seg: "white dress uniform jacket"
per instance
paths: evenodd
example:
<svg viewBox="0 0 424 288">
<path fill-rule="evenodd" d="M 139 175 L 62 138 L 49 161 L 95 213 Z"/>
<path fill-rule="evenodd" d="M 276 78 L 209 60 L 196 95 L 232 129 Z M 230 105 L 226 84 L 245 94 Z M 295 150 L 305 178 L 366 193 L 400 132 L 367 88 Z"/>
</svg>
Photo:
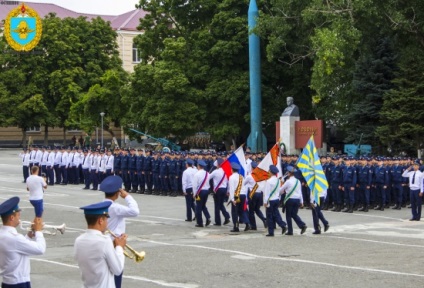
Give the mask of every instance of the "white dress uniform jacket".
<svg viewBox="0 0 424 288">
<path fill-rule="evenodd" d="M 17 232 L 16 228 L 9 226 L 2 226 L 0 229 L 0 275 L 3 276 L 3 283 L 12 285 L 15 284 L 29 282 L 30 280 L 30 261 L 29 256 L 34 255 L 43 255 L 46 249 L 46 243 L 42 232 L 38 231 L 35 234 L 34 240 L 22 235 Z"/>
<path fill-rule="evenodd" d="M 84 288 L 115 288 L 114 275 L 119 275 L 123 272 L 124 260 L 123 248 L 120 246 L 113 247 L 113 243 L 109 236 L 102 234 L 99 230 L 89 229 L 76 239 L 74 247 L 74 256 L 78 264 L 82 277 Z"/>
<path fill-rule="evenodd" d="M 112 202 L 111 206 L 107 209 L 110 217 L 108 220 L 108 229 L 112 231 L 115 235 L 119 236 L 125 233 L 126 230 L 125 217 L 135 217 L 139 215 L 139 208 L 137 203 L 131 195 L 129 195 L 124 198 L 128 206 L 124 206 L 109 199 L 105 199 L 105 201 Z"/>
</svg>

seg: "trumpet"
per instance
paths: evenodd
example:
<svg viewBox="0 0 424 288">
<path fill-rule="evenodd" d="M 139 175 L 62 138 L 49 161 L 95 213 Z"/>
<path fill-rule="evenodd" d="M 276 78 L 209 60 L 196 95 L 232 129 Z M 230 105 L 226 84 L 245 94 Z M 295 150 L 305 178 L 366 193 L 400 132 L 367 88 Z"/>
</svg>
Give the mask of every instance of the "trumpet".
<svg viewBox="0 0 424 288">
<path fill-rule="evenodd" d="M 132 259 L 134 259 L 136 263 L 138 263 L 144 260 L 145 256 L 145 252 L 143 251 L 138 252 L 130 246 L 127 243 L 124 247 L 132 253 L 132 255 L 129 254 L 128 251 L 124 250 L 124 254 L 127 258 Z M 108 229 L 107 232 L 113 236 L 115 238 L 119 237 L 118 236 Z"/>
<path fill-rule="evenodd" d="M 60 232 L 60 234 L 64 234 L 65 233 L 66 225 L 65 223 L 55 226 L 57 225 L 50 225 L 43 223 L 43 233 L 49 235 L 53 235 L 53 236 L 57 234 L 57 232 Z M 33 231 L 32 227 L 33 223 L 29 221 L 20 221 L 20 227 L 22 230 L 29 231 Z M 25 225 L 28 225 L 26 228 Z M 53 231 L 48 231 L 51 230 Z"/>
</svg>

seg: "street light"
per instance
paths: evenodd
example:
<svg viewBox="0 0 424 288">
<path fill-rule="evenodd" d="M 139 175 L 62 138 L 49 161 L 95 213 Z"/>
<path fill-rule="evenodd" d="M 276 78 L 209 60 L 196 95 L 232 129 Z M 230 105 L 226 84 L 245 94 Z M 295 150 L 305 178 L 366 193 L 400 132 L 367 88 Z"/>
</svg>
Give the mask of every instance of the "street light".
<svg viewBox="0 0 424 288">
<path fill-rule="evenodd" d="M 106 113 L 102 112 L 100 113 L 101 119 L 101 130 L 102 128 L 101 133 L 101 146 L 103 149 L 103 118 L 105 114 Z"/>
</svg>

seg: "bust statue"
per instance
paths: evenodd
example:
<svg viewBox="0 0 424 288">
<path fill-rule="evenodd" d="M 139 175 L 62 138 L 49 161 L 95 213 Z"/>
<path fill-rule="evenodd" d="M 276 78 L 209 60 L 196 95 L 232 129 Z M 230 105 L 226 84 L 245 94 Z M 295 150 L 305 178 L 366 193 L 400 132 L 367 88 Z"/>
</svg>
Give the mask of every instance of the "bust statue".
<svg viewBox="0 0 424 288">
<path fill-rule="evenodd" d="M 299 116 L 299 111 L 298 107 L 294 104 L 294 100 L 293 97 L 287 97 L 287 106 L 284 111 L 283 110 L 282 116 Z"/>
</svg>

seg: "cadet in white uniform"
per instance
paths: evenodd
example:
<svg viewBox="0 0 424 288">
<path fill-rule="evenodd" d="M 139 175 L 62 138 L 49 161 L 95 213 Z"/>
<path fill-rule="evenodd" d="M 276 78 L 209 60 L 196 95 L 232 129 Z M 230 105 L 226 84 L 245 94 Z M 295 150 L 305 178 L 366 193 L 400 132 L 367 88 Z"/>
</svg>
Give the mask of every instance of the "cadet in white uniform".
<svg viewBox="0 0 424 288">
<path fill-rule="evenodd" d="M 232 162 L 231 166 L 233 174 L 229 178 L 228 186 L 229 194 L 229 199 L 232 203 L 232 207 L 231 214 L 233 225 L 233 229 L 229 232 L 239 232 L 239 222 L 246 224 L 244 231 L 250 230 L 250 224 L 247 212 L 247 208 L 246 197 L 247 192 L 246 188 L 243 184 L 243 176 L 238 173 L 241 167 L 238 163 Z"/>
<path fill-rule="evenodd" d="M 304 207 L 303 206 L 303 199 L 301 185 L 300 181 L 294 177 L 295 168 L 292 166 L 288 166 L 287 169 L 289 176 L 289 178 L 283 185 L 280 189 L 280 193 L 284 196 L 284 203 L 286 210 L 286 219 L 288 228 L 288 232 L 284 235 L 293 235 L 293 231 L 292 218 L 301 230 L 301 235 L 307 230 L 307 226 L 297 214 L 300 206 Z"/>
<path fill-rule="evenodd" d="M 229 223 L 230 215 L 227 211 L 224 205 L 225 199 L 227 196 L 227 192 L 228 180 L 223 169 L 222 170 L 221 166 L 224 161 L 222 158 L 218 158 L 216 162 L 218 168 L 211 173 L 209 178 L 213 180 L 214 202 L 215 226 L 221 226 L 221 220 L 220 213 L 222 213 L 225 219 L 223 224 L 225 225 Z"/>
<path fill-rule="evenodd" d="M 194 175 L 196 174 L 197 170 L 197 169 L 193 167 L 194 163 L 195 162 L 191 159 L 189 157 L 186 161 L 186 168 L 183 172 L 182 177 L 182 187 L 183 193 L 185 197 L 186 203 L 186 217 L 185 221 L 190 222 L 192 222 L 195 218 L 193 220 L 192 215 L 192 210 L 194 214 L 195 212 L 195 206 L 193 196 L 193 183 Z"/>
<path fill-rule="evenodd" d="M 195 215 L 197 223 L 195 227 L 203 227 L 202 211 L 205 216 L 206 220 L 205 226 L 207 226 L 211 223 L 210 219 L 210 215 L 206 205 L 208 197 L 210 185 L 209 182 L 209 173 L 203 169 L 208 165 L 202 160 L 198 160 L 198 170 L 193 178 L 193 196 L 196 201 L 196 213 Z"/>
<path fill-rule="evenodd" d="M 135 217 L 139 215 L 139 208 L 137 203 L 134 199 L 129 193 L 122 189 L 123 182 L 121 176 L 109 176 L 104 179 L 100 185 L 100 190 L 104 192 L 106 197 L 105 202 L 109 202 L 112 203 L 109 209 L 109 214 L 110 218 L 108 221 L 108 229 L 114 233 L 114 235 L 119 236 L 124 234 L 126 226 L 125 219 L 127 217 Z M 116 288 L 121 287 L 122 279 L 122 272 L 119 276 L 115 275 L 115 284 Z M 128 206 L 121 205 L 115 202 L 119 197 L 120 195 L 126 202 Z"/>
<path fill-rule="evenodd" d="M 17 232 L 16 228 L 19 224 L 20 220 L 20 211 L 18 204 L 20 200 L 19 197 L 13 197 L 0 204 L 0 213 L 3 225 L 0 229 L 0 275 L 3 277 L 2 286 L 6 288 L 13 287 L 31 287 L 30 282 L 30 261 L 29 256 L 34 255 L 43 255 L 46 249 L 46 244 L 42 231 L 42 219 L 38 218 L 34 223 L 33 228 L 35 232 L 29 232 L 25 237 Z"/>
<path fill-rule="evenodd" d="M 82 277 L 83 287 L 88 288 L 115 288 L 114 275 L 119 275 L 123 272 L 124 258 L 123 248 L 125 248 L 127 236 L 124 234 L 112 241 L 110 237 L 103 234 L 107 230 L 108 220 L 108 208 L 113 203 L 104 201 L 102 202 L 79 208 L 84 210 L 85 217 L 87 222 L 88 228 L 85 233 L 81 235 L 76 239 L 74 247 L 74 256 L 79 266 Z"/>
</svg>

